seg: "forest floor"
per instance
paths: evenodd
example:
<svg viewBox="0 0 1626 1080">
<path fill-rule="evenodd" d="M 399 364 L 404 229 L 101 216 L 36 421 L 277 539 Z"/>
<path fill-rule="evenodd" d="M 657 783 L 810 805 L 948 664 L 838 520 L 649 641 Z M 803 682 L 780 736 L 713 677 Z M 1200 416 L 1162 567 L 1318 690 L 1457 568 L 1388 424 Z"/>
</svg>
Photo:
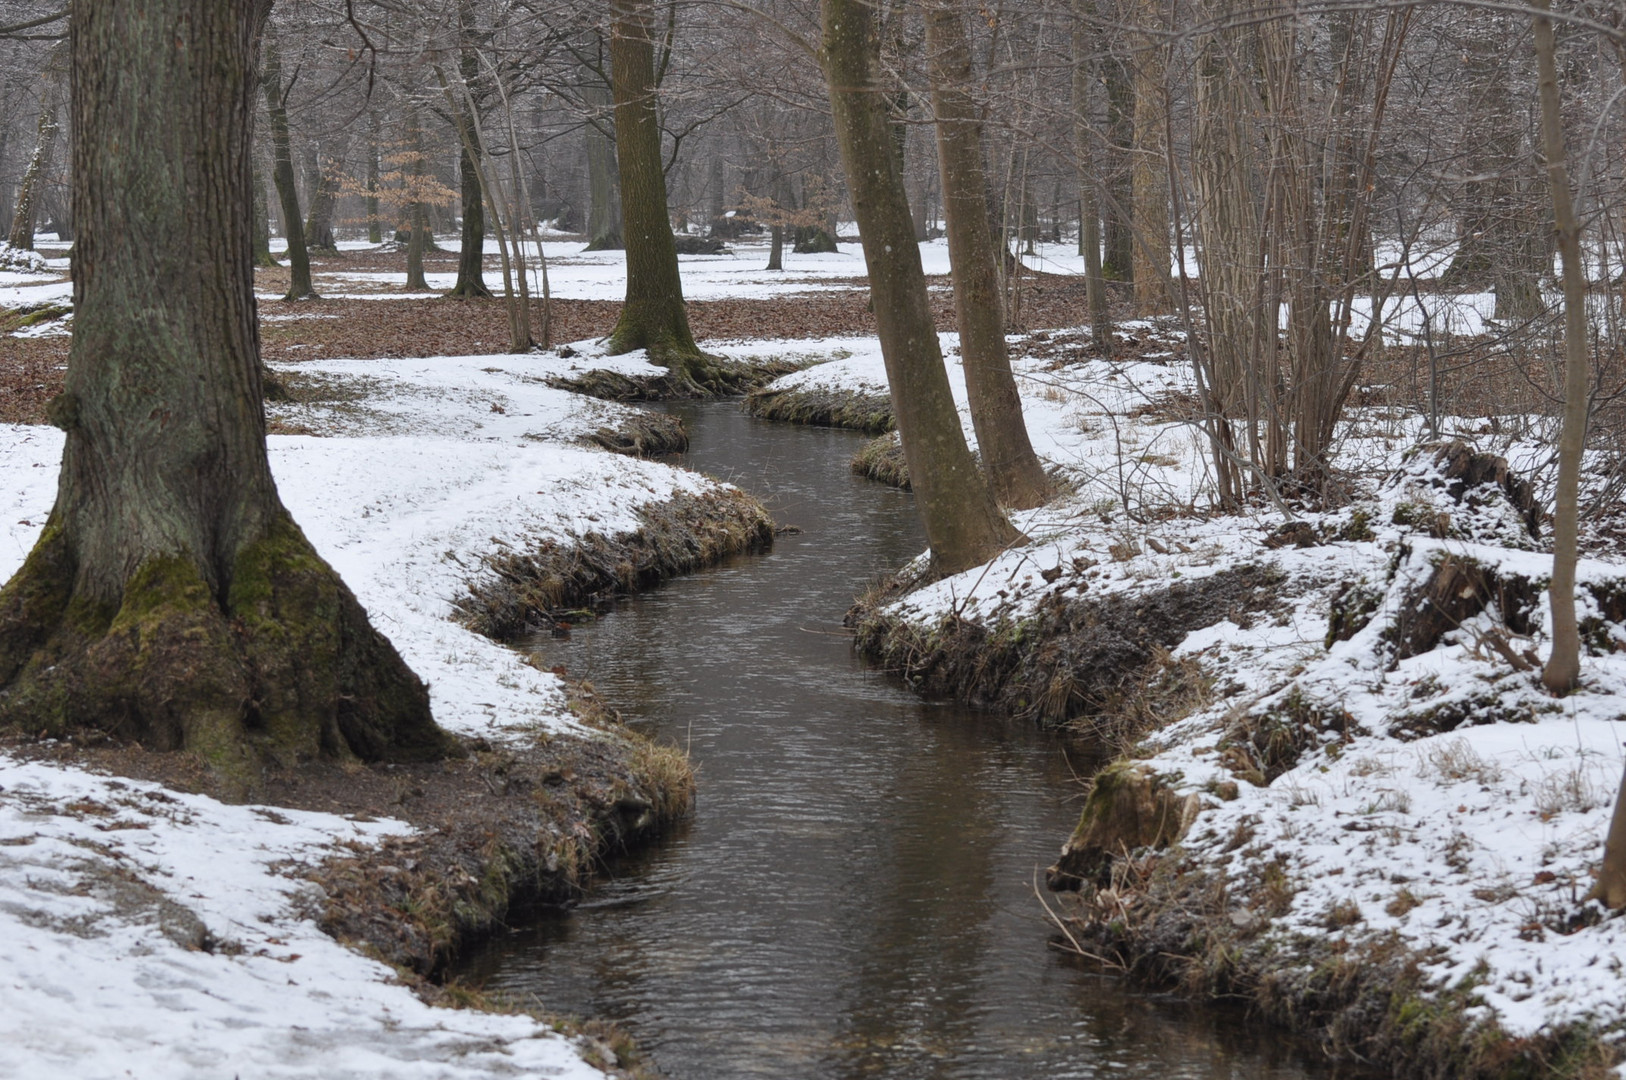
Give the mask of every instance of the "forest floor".
<svg viewBox="0 0 1626 1080">
<path fill-rule="evenodd" d="M 1371 364 L 1340 436 L 1334 499 L 1319 508 L 1258 497 L 1239 513 L 1214 513 L 1182 333 L 1172 321 L 1122 322 L 1110 360 L 1076 327 L 1084 306 L 1069 253 L 1047 246 L 1027 280 L 1013 351 L 1031 437 L 1064 494 L 1017 520 L 1031 541 L 966 574 L 907 589 L 918 566 L 854 610 L 859 646 L 930 694 L 955 695 L 1090 733 L 1118 750 L 1055 871 L 1060 939 L 1106 966 L 1194 993 L 1245 996 L 1266 1016 L 1321 1037 L 1332 1052 L 1408 1075 L 1611 1075 L 1626 1026 L 1626 922 L 1582 900 L 1598 859 L 1626 736 L 1626 567 L 1609 514 L 1590 513 L 1582 580 L 1589 647 L 1582 691 L 1558 703 L 1541 692 L 1529 659 L 1546 654 L 1545 527 L 1517 478 L 1548 498 L 1552 466 L 1530 379 L 1482 367 L 1442 382 L 1433 433 L 1417 408 L 1426 352 L 1462 357 L 1487 327 L 1488 299 L 1416 293 L 1399 324 L 1413 336 Z M 319 301 L 283 304 L 276 270 L 259 280 L 265 352 L 296 398 L 271 408 L 273 465 L 291 510 L 432 688 L 441 722 L 498 750 L 540 730 L 560 746 L 604 737 L 570 713 L 565 683 L 453 621 L 470 581 L 512 565 L 508 550 L 572 551 L 586 534 L 634 534 L 676 496 L 726 498 L 718 484 L 580 444 L 636 422 L 634 411 L 549 388 L 546 380 L 607 366 L 638 375 L 641 360 L 599 358 L 588 339 L 610 329 L 619 293 L 619 257 L 548 243 L 557 353 L 508 356 L 501 304 L 406 297 L 399 257 L 347 250 L 318 266 Z M 94 1074 L 42 1056 L 52 1017 L 75 1010 L 94 1064 L 120 1053 L 167 1076 L 207 1075 L 198 1047 L 224 1037 L 266 1075 L 307 1075 L 318 1056 L 336 1077 L 388 1060 L 406 1076 L 495 1076 L 527 1054 L 575 1056 L 529 1018 L 430 1010 L 383 966 L 335 944 L 311 912 L 311 865 L 413 842 L 406 819 L 236 807 L 16 751 L 0 753 L 0 917 L 21 936 L 2 974 L 0 1071 Z M 838 256 L 788 257 L 785 275 L 762 273 L 758 250 L 682 260 L 693 325 L 708 350 L 813 364 L 757 394 L 756 406 L 815 421 L 887 410 L 885 380 L 855 246 Z M 60 380 L 72 320 L 55 317 L 0 337 L 1 571 L 19 564 L 49 507 L 61 437 L 38 423 Z M 922 246 L 961 414 L 966 414 L 941 242 Z M 0 307 L 60 300 L 63 283 L 0 281 Z M 159 1011 L 198 1008 L 196 1043 L 154 1039 Z M 1601 500 L 1610 461 L 1590 461 L 1591 497 Z M 449 288 L 452 261 L 432 256 L 430 285 Z M 137 882 L 145 905 L 124 906 L 113 880 Z M 341 1040 L 372 1059 L 326 1057 Z M 346 879 L 327 870 L 320 907 Z M 94 1001 L 73 998 L 79 985 L 107 987 Z M 56 999 L 7 987 L 58 987 Z M 545 622 L 548 604 L 518 605 Z"/>
</svg>

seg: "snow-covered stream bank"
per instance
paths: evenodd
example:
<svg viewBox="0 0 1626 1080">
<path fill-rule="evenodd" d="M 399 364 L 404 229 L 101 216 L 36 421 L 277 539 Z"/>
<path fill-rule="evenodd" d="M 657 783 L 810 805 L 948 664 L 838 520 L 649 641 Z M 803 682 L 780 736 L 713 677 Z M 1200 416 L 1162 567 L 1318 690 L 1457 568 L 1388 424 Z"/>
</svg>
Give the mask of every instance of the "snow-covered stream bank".
<svg viewBox="0 0 1626 1080">
<path fill-rule="evenodd" d="M 413 831 L 403 821 L 241 806 L 0 750 L 0 1019 L 0 1075 L 35 1078 L 279 1076 L 464 1078 L 603 1075 L 581 1059 L 584 1046 L 529 1017 L 428 1007 L 386 965 L 341 945 L 317 928 L 326 898 L 300 870 Z M 626 416 L 629 410 L 548 388 L 541 380 L 580 369 L 556 358 L 495 356 L 305 366 L 293 377 L 332 390 L 321 404 L 273 408 L 280 425 L 322 434 L 271 436 L 272 469 L 292 515 L 431 689 L 436 720 L 447 729 L 500 746 L 550 738 L 602 738 L 569 712 L 563 681 L 453 621 L 454 602 L 491 552 L 636 530 L 643 509 L 720 488 L 694 473 L 578 445 L 577 440 Z M 0 429 L 0 575 L 12 574 L 40 532 L 53 500 L 62 437 L 54 429 L 12 426 Z M 655 373 L 634 357 L 605 363 L 629 374 Z"/>
<path fill-rule="evenodd" d="M 1078 490 L 1017 520 L 1033 541 L 972 570 L 879 603 L 859 625 L 861 649 L 901 670 L 926 693 L 960 695 L 1045 722 L 1073 721 L 1118 745 L 1129 763 L 1101 787 L 1055 877 L 1084 891 L 1063 904 L 1079 947 L 1158 982 L 1251 998 L 1265 1015 L 1324 1038 L 1333 1050 L 1409 1074 L 1500 1075 L 1516 1068 L 1610 1070 L 1626 1023 L 1626 920 L 1585 903 L 1626 753 L 1626 609 L 1617 603 L 1626 563 L 1583 560 L 1581 603 L 1591 645 L 1581 691 L 1559 702 L 1543 693 L 1529 659 L 1548 652 L 1545 578 L 1551 565 L 1491 462 L 1449 442 L 1411 453 L 1422 437 L 1414 417 L 1375 408 L 1353 412 L 1340 459 L 1358 468 L 1353 502 L 1338 511 L 1285 517 L 1267 506 L 1234 516 L 1208 512 L 1197 433 L 1182 419 L 1191 395 L 1189 368 L 1154 349 L 1115 364 L 1030 341 L 1035 356 L 1018 362 L 1034 444 Z M 873 348 L 773 384 L 825 394 L 884 392 L 878 353 Z M 1503 441 L 1483 449 L 1507 456 L 1515 477 L 1543 457 L 1540 444 Z"/>
</svg>

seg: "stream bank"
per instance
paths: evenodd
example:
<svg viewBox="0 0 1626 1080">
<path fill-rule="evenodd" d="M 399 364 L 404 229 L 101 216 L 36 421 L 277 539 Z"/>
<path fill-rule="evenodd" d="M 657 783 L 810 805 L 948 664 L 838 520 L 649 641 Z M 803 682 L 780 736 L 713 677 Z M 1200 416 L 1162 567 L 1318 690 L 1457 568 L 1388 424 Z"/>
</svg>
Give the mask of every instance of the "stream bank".
<svg viewBox="0 0 1626 1080">
<path fill-rule="evenodd" d="M 855 591 L 919 553 L 923 541 L 909 495 L 854 478 L 845 466 L 861 436 L 836 429 L 764 424 L 720 403 L 679 406 L 693 437 L 689 463 L 757 493 L 788 531 L 771 548 L 621 599 L 604 618 L 572 627 L 568 639 L 541 634 L 519 646 L 589 682 L 635 727 L 688 750 L 700 779 L 696 814 L 657 845 L 614 861 L 580 904 L 494 936 L 456 974 L 497 994 L 534 996 L 555 1011 L 608 1018 L 629 1030 L 660 1071 L 678 1080 L 757 1076 L 1063 1078 L 1096 1076 L 1106 1067 L 1126 1076 L 1305 1078 L 1326 1073 L 1287 1044 L 1237 1029 L 1235 1016 L 1141 994 L 1056 952 L 1033 886 L 1076 814 L 1076 773 L 1091 769 L 1087 748 L 1023 721 L 920 698 L 855 658 L 839 622 Z"/>
</svg>

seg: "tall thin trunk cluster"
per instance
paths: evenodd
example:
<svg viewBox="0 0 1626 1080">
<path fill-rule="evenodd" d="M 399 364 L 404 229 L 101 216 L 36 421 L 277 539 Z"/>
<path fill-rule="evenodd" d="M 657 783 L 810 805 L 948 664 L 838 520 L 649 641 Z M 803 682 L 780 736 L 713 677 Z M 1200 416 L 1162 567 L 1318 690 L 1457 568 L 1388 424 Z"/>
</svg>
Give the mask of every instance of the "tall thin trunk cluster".
<svg viewBox="0 0 1626 1080">
<path fill-rule="evenodd" d="M 991 489 L 967 447 L 949 385 L 927 295 L 921 261 L 895 149 L 891 118 L 877 78 L 879 43 L 873 6 L 863 0 L 822 0 L 822 53 L 839 147 L 862 240 L 880 341 L 901 441 L 931 549 L 932 566 L 937 573 L 953 573 L 981 563 L 1020 538 L 1000 510 Z"/>
<path fill-rule="evenodd" d="M 1328 35 L 1335 44 L 1324 75 L 1314 72 L 1315 56 L 1292 19 L 1243 20 L 1230 0 L 1211 5 L 1217 28 L 1202 45 L 1192 137 L 1193 212 L 1207 340 L 1195 356 L 1222 504 L 1237 505 L 1249 483 L 1288 480 L 1312 496 L 1325 487 L 1336 425 L 1374 332 L 1357 348 L 1349 333 L 1357 293 L 1373 291 L 1370 218 L 1375 181 L 1375 143 L 1409 16 L 1347 13 L 1324 17 L 1345 21 Z"/>
</svg>

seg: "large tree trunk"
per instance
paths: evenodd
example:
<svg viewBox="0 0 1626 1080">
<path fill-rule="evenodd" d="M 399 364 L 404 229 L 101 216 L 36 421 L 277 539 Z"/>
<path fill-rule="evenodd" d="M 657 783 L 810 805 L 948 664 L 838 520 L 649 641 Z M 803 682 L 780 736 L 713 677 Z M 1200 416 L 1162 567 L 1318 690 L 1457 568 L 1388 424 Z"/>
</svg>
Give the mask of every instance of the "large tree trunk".
<svg viewBox="0 0 1626 1080">
<path fill-rule="evenodd" d="M 651 362 L 665 366 L 700 385 L 708 381 L 706 370 L 711 360 L 697 348 L 688 323 L 675 244 L 668 212 L 656 104 L 656 86 L 650 0 L 612 0 L 610 49 L 618 161 L 626 245 L 627 282 L 625 303 L 607 346 L 611 355 L 645 349 Z"/>
<path fill-rule="evenodd" d="M 61 69 L 65 54 L 63 45 L 52 48 L 46 67 L 35 149 L 20 184 L 8 236 L 8 243 L 12 248 L 32 250 L 37 215 L 43 199 L 43 191 L 60 130 L 59 116 L 63 102 L 63 87 L 67 78 Z"/>
<path fill-rule="evenodd" d="M 282 230 L 287 241 L 291 281 L 285 300 L 316 298 L 305 240 L 293 166 L 279 55 L 274 41 L 266 40 L 264 44 L 265 65 L 261 78 L 270 124 L 273 153 L 273 180 L 279 199 Z"/>
<path fill-rule="evenodd" d="M 67 433 L 57 497 L 41 539 L 0 595 L 0 723 L 37 734 L 89 726 L 160 749 L 187 749 L 201 756 L 231 790 L 251 792 L 267 763 L 290 764 L 316 756 L 411 760 L 442 756 L 454 743 L 431 719 L 427 692 L 280 504 L 267 462 L 252 278 L 249 130 L 255 80 L 255 37 L 269 3 L 234 0 L 76 0 L 72 27 L 73 115 L 83 152 L 72 173 L 79 240 L 75 333 L 64 392 L 51 406 L 52 420 Z M 164 283 L 164 304 L 152 304 L 154 281 Z"/>
<path fill-rule="evenodd" d="M 493 295 L 483 280 L 483 248 L 485 236 L 484 202 L 479 177 L 465 147 L 459 157 L 462 217 L 461 248 L 457 281 L 448 296 L 456 299 L 489 298 Z"/>
<path fill-rule="evenodd" d="M 1109 149 L 1102 171 L 1106 178 L 1104 188 L 1110 196 L 1105 202 L 1103 272 L 1108 281 L 1129 282 L 1133 280 L 1134 246 L 1130 213 L 1133 201 L 1130 161 L 1133 151 L 1134 125 L 1134 90 L 1123 57 L 1108 55 L 1104 63 L 1107 104 L 1107 130 Z"/>
<path fill-rule="evenodd" d="M 1010 366 L 999 289 L 995 247 L 984 208 L 986 187 L 982 169 L 981 124 L 978 107 L 968 92 L 972 76 L 971 52 L 957 0 L 931 0 L 924 15 L 939 166 L 952 271 L 954 303 L 971 414 L 984 468 L 1001 503 L 1024 510 L 1044 502 L 1049 485 L 1026 429 L 1019 392 Z"/>
<path fill-rule="evenodd" d="M 952 574 L 985 561 L 1021 538 L 997 505 L 966 444 L 941 355 L 902 179 L 898 174 L 889 115 L 874 76 L 880 58 L 872 8 L 866 0 L 822 0 L 823 53 L 837 137 L 865 253 L 877 325 L 897 423 L 916 499 L 927 533 L 934 573 Z"/>
</svg>

